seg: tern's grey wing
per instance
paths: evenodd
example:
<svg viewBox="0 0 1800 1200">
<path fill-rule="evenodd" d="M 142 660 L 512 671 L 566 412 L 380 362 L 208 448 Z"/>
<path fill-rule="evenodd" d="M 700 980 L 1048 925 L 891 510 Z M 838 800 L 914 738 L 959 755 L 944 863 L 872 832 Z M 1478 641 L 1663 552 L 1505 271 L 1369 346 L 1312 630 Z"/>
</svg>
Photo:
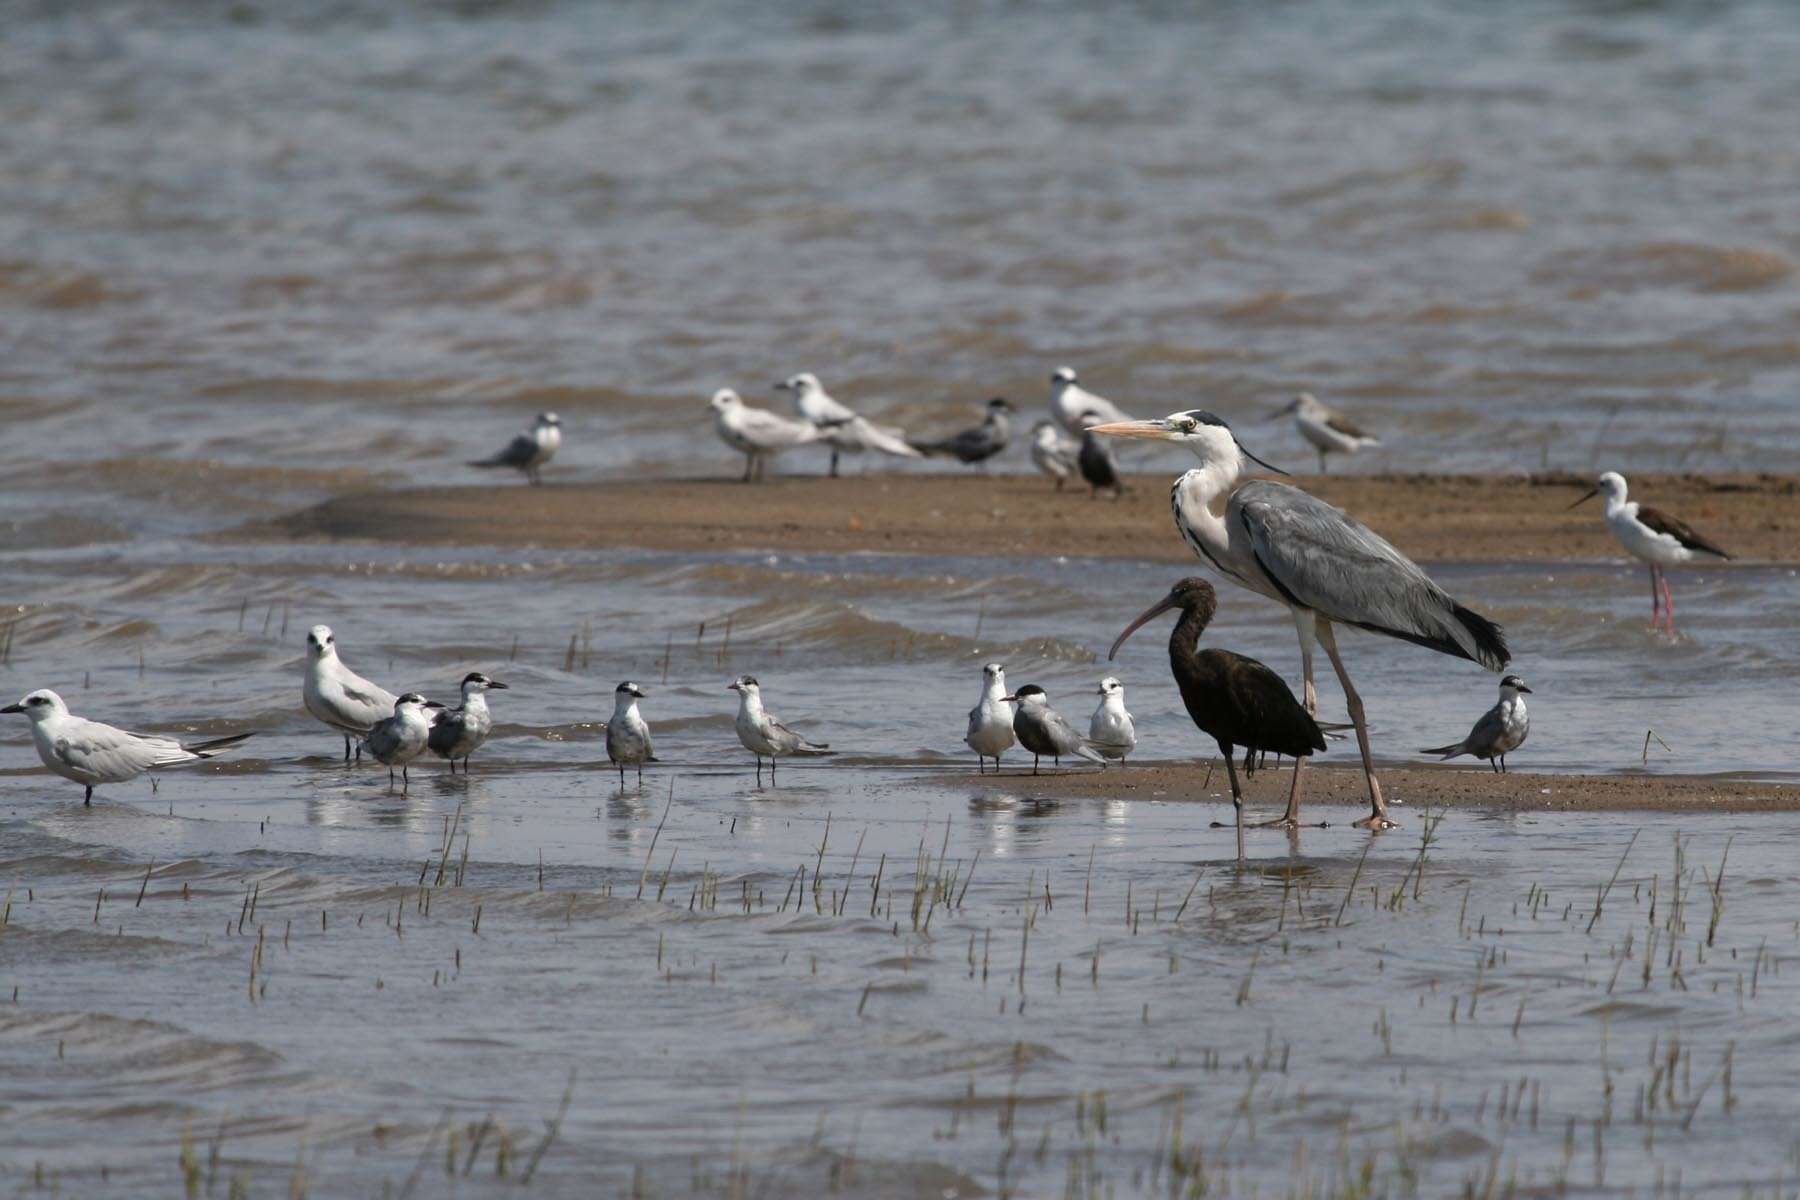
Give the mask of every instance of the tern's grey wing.
<svg viewBox="0 0 1800 1200">
<path fill-rule="evenodd" d="M 817 429 L 807 423 L 791 420 L 776 413 L 760 409 L 744 409 L 738 419 L 739 434 L 753 444 L 766 448 L 784 447 L 803 444 L 819 437 Z"/>
<path fill-rule="evenodd" d="M 400 733 L 397 721 L 391 718 L 374 726 L 364 738 L 364 745 L 377 759 L 382 759 L 393 754 L 400 746 Z"/>
<path fill-rule="evenodd" d="M 516 435 L 509 444 L 495 455 L 491 461 L 496 465 L 522 467 L 529 464 L 539 452 L 539 445 L 535 438 L 526 434 Z"/>
<path fill-rule="evenodd" d="M 1457 603 L 1390 543 L 1340 510 L 1294 487 L 1266 480 L 1252 480 L 1232 493 L 1226 517 L 1244 530 L 1260 565 L 1289 602 L 1337 620 L 1481 663 L 1492 670 L 1501 670 L 1510 658 L 1501 628 Z"/>
<path fill-rule="evenodd" d="M 463 732 L 464 726 L 464 711 L 460 708 L 435 710 L 429 729 L 427 743 L 429 750 L 441 756 L 446 755 L 455 747 Z"/>
<path fill-rule="evenodd" d="M 964 741 L 974 738 L 980 730 L 982 719 L 982 706 L 979 704 L 969 711 L 967 730 Z"/>
<path fill-rule="evenodd" d="M 771 717 L 769 721 L 769 739 L 774 743 L 781 746 L 785 749 L 793 750 L 808 744 L 807 740 L 800 734 Z"/>
<path fill-rule="evenodd" d="M 1475 724 L 1463 744 L 1467 751 L 1481 757 L 1489 756 L 1503 742 L 1506 730 L 1504 717 L 1501 706 L 1497 704 L 1483 715 Z"/>
<path fill-rule="evenodd" d="M 131 779 L 154 767 L 188 761 L 194 757 L 171 738 L 141 737 L 98 722 L 78 720 L 69 722 L 54 744 L 54 751 L 59 760 L 73 771 L 105 781 L 120 782 Z"/>
</svg>

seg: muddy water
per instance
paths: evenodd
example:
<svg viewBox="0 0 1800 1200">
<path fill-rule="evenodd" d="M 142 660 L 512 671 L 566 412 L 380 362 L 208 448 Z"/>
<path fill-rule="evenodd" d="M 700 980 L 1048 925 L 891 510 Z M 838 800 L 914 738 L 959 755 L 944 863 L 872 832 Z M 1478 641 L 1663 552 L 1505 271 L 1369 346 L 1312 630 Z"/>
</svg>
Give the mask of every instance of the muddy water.
<svg viewBox="0 0 1800 1200">
<path fill-rule="evenodd" d="M 1247 870 L 1227 863 L 1218 803 L 1058 803 L 945 784 L 980 661 L 999 657 L 1080 716 L 1103 669 L 1124 677 L 1149 760 L 1196 753 L 1152 631 L 1106 668 L 1094 657 L 1172 575 L 1166 568 L 1081 563 L 239 547 L 196 537 L 360 486 L 451 479 L 540 407 L 566 415 L 562 477 L 736 471 L 697 409 L 706 393 L 814 368 L 846 398 L 918 430 L 952 425 L 995 391 L 1036 407 L 1055 361 L 1142 413 L 1208 403 L 1278 463 L 1308 458 L 1285 426 L 1249 427 L 1298 387 L 1350 406 L 1385 437 L 1354 469 L 1786 469 L 1800 440 L 1791 131 L 1800 22 L 1784 5 L 1493 8 L 1418 2 L 1340 15 L 1303 5 L 1179 11 L 661 7 L 119 4 L 9 12 L 0 60 L 0 591 L 9 625 L 0 688 L 58 687 L 80 711 L 131 726 L 262 734 L 218 768 L 104 790 L 92 811 L 37 768 L 20 724 L 0 728 L 0 1181 L 75 1195 L 345 1195 L 630 1194 L 1171 1194 L 1442 1194 L 1494 1180 L 1544 1188 L 1773 1194 L 1793 1175 L 1793 836 L 1783 818 L 1450 815 L 1420 862 L 1430 795 L 1407 796 L 1402 831 L 1253 838 Z M 1686 640 L 1647 635 L 1641 572 L 1620 567 L 1463 565 L 1436 574 L 1517 631 L 1535 720 L 1520 767 L 1800 775 L 1790 690 L 1800 639 L 1794 572 L 1754 566 L 1676 578 Z M 441 696 L 471 667 L 511 682 L 473 779 L 425 767 L 397 794 L 298 711 L 300 636 L 323 619 L 366 674 Z M 1488 675 L 1359 637 L 1346 646 L 1386 756 L 1453 739 L 1492 699 Z M 726 677 L 759 674 L 777 713 L 840 750 L 759 790 L 731 736 Z M 621 677 L 645 682 L 663 766 L 624 790 L 604 770 L 597 726 Z M 1292 629 L 1274 608 L 1227 594 L 1215 639 L 1294 674 Z"/>
<path fill-rule="evenodd" d="M 1107 668 L 1093 657 L 1170 574 L 1167 566 L 844 558 L 412 551 L 356 562 L 345 550 L 149 543 L 18 555 L 7 571 L 30 598 L 5 679 L 60 687 L 80 710 L 129 724 L 263 732 L 219 768 L 104 789 L 95 807 L 39 771 L 20 726 L 0 741 L 0 880 L 12 901 L 0 941 L 0 1013 L 0 1095 L 10 1110 L 6 1171 L 89 1196 L 247 1183 L 253 1194 L 371 1195 L 404 1187 L 477 1196 L 515 1190 L 568 1091 L 568 1109 L 530 1185 L 545 1194 L 817 1193 L 1167 1194 L 1172 1171 L 1232 1195 L 1349 1188 L 1367 1171 L 1389 1192 L 1433 1195 L 1483 1177 L 1645 1191 L 1661 1180 L 1773 1189 L 1790 1147 L 1793 845 L 1785 818 L 1450 814 L 1418 867 L 1432 796 L 1405 795 L 1404 829 L 1374 840 L 1345 828 L 1252 836 L 1247 870 L 1233 868 L 1219 798 L 1102 804 L 990 793 L 971 773 L 958 739 L 981 661 L 999 656 L 1083 719 L 1103 669 L 1125 678 L 1146 761 L 1199 755 L 1154 635 Z M 1796 656 L 1791 575 L 1770 569 L 1683 577 L 1691 640 L 1670 644 L 1642 630 L 1635 576 L 1609 567 L 1457 567 L 1440 576 L 1533 637 L 1534 735 L 1514 763 L 1554 771 L 1640 769 L 1644 727 L 1658 728 L 1649 770 L 1796 774 L 1790 742 L 1743 736 Z M 336 760 L 342 743 L 298 711 L 301 630 L 320 616 L 334 620 L 348 661 L 388 684 L 444 695 L 472 667 L 511 683 L 494 701 L 498 731 L 468 780 L 422 764 L 405 793 Z M 1488 700 L 1492 676 L 1358 636 L 1347 644 L 1388 754 L 1453 736 Z M 730 674 L 759 674 L 775 712 L 840 751 L 759 788 L 730 730 Z M 598 728 L 620 677 L 642 680 L 663 764 L 624 789 L 606 768 Z M 1213 637 L 1292 669 L 1292 627 L 1272 606 L 1228 602 Z M 1634 832 L 1638 834 L 1597 921 L 1592 908 Z M 1705 947 L 1720 859 L 1722 919 Z"/>
</svg>

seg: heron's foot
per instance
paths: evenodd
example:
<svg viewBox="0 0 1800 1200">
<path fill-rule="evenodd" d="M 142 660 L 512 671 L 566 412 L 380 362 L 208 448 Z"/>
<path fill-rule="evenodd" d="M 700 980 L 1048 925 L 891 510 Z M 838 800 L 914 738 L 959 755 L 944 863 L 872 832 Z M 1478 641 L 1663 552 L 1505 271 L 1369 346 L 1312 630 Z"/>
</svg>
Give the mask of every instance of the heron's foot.
<svg viewBox="0 0 1800 1200">
<path fill-rule="evenodd" d="M 1398 823 L 1389 819 L 1384 813 L 1377 812 L 1352 823 L 1353 827 L 1366 829 L 1378 832 L 1398 828 Z"/>
</svg>

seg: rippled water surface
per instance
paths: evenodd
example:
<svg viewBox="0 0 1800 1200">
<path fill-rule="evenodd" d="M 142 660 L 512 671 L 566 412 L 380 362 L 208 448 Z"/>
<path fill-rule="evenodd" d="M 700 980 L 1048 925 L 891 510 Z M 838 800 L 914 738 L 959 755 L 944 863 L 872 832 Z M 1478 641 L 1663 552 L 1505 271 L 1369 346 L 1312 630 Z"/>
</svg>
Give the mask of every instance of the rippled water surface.
<svg viewBox="0 0 1800 1200">
<path fill-rule="evenodd" d="M 1168 678 L 1159 628 L 1107 667 L 1095 655 L 1176 573 L 1166 566 L 1048 561 L 236 545 L 219 530 L 364 486 L 451 480 L 540 407 L 563 411 L 570 436 L 552 479 L 737 471 L 698 411 L 705 394 L 813 368 L 843 397 L 915 429 L 950 427 L 996 391 L 1035 411 L 1054 362 L 1140 413 L 1207 402 L 1278 462 L 1309 458 L 1288 427 L 1253 423 L 1298 387 L 1354 409 L 1386 442 L 1345 469 L 1790 469 L 1800 438 L 1800 240 L 1791 221 L 1800 16 L 1783 4 L 1418 4 L 1107 8 L 271 4 L 0 6 L 0 690 L 56 686 L 79 712 L 130 727 L 260 734 L 207 770 L 102 789 L 94 807 L 38 769 L 21 723 L 0 728 L 0 1188 L 67 1195 L 1101 1195 L 1790 1194 L 1800 1163 L 1793 1127 L 1796 835 L 1783 816 L 1433 813 L 1431 794 L 1407 795 L 1400 831 L 1258 834 L 1236 869 L 1217 794 L 1101 803 L 986 787 L 958 743 L 980 662 L 997 657 L 1084 720 L 1100 673 L 1123 677 L 1149 762 L 1202 753 Z M 1612 564 L 1474 564 L 1433 568 L 1449 589 L 1515 630 L 1535 725 L 1512 765 L 1551 772 L 1731 773 L 1794 780 L 1800 605 L 1790 567 L 1680 572 L 1681 640 L 1647 634 L 1642 569 Z M 384 683 L 446 697 L 470 668 L 510 682 L 470 779 L 422 764 L 402 793 L 299 711 L 301 637 L 329 621 L 353 666 Z M 1386 759 L 1457 737 L 1492 698 L 1491 675 L 1357 635 L 1344 645 Z M 839 751 L 759 789 L 730 731 L 729 676 L 755 672 L 778 714 Z M 620 678 L 642 681 L 663 764 L 625 787 L 606 771 L 599 729 Z M 1210 639 L 1296 673 L 1292 625 L 1272 606 L 1230 592 Z"/>
</svg>

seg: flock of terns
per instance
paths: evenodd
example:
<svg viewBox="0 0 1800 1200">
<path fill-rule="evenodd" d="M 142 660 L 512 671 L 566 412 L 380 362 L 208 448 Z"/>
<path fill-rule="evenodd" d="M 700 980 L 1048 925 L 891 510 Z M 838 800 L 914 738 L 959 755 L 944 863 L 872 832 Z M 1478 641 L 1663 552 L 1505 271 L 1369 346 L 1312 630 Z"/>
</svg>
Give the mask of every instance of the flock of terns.
<svg viewBox="0 0 1800 1200">
<path fill-rule="evenodd" d="M 1141 421 L 1081 387 L 1073 370 L 1060 367 L 1051 377 L 1050 416 L 1033 434 L 1032 459 L 1059 482 L 1077 469 L 1098 490 L 1088 459 L 1111 463 L 1105 439 L 1153 440 L 1181 445 L 1198 461 L 1171 486 L 1171 507 L 1178 535 L 1220 578 L 1288 608 L 1301 650 L 1301 693 L 1261 661 L 1199 644 L 1219 604 L 1212 583 L 1186 578 L 1121 632 L 1108 656 L 1160 613 L 1180 612 L 1169 638 L 1170 668 L 1193 724 L 1217 744 L 1228 771 L 1242 853 L 1242 793 L 1235 753 L 1241 749 L 1247 774 L 1269 753 L 1295 760 L 1286 810 L 1269 825 L 1298 826 L 1304 766 L 1332 734 L 1355 730 L 1370 812 L 1355 825 L 1378 830 L 1393 827 L 1373 759 L 1364 706 L 1338 652 L 1336 629 L 1350 626 L 1503 672 L 1512 657 L 1502 627 L 1451 597 L 1411 560 L 1364 524 L 1291 484 L 1253 474 L 1253 465 L 1285 475 L 1247 450 L 1224 419 L 1199 408 Z M 302 698 L 308 713 L 344 737 L 345 760 L 367 753 L 407 783 L 407 766 L 429 753 L 463 769 L 493 731 L 486 695 L 508 685 L 475 671 L 462 678 L 459 705 L 449 706 L 410 691 L 396 696 L 346 667 L 330 627 L 309 630 Z M 760 478 L 767 458 L 789 447 L 818 442 L 831 448 L 833 475 L 841 453 L 873 451 L 903 457 L 944 454 L 979 463 L 1005 447 L 1012 405 L 992 399 L 980 427 L 930 443 L 868 420 L 834 400 L 810 373 L 777 384 L 794 395 L 796 418 L 746 405 L 734 391 L 722 390 L 710 402 L 721 438 L 746 455 L 745 480 Z M 1121 681 L 1108 675 L 1085 735 L 1052 707 L 1042 686 L 1007 687 L 1004 664 L 988 663 L 964 739 L 983 772 L 1015 745 L 1041 759 L 1123 763 L 1138 742 Z M 38 690 L 0 711 L 28 716 L 38 757 L 50 771 L 86 787 L 129 780 L 150 770 L 208 759 L 253 735 L 241 734 L 194 743 L 133 733 L 75 716 L 54 691 Z M 1576 505 L 1601 496 L 1607 526 L 1628 552 L 1650 564 L 1654 626 L 1674 634 L 1673 604 L 1663 568 L 1729 553 L 1673 516 L 1629 500 L 1625 478 L 1607 471 Z M 1501 772 L 1530 732 L 1523 679 L 1506 673 L 1496 702 L 1461 741 L 1419 752 L 1448 758 L 1471 754 Z M 757 678 L 742 674 L 727 686 L 739 695 L 736 736 L 756 758 L 757 777 L 786 756 L 831 754 L 769 713 Z M 608 757 L 621 776 L 656 760 L 638 683 L 620 682 L 604 732 Z M 1281 409 L 1321 455 L 1354 452 L 1376 440 L 1307 394 Z M 562 444 L 561 421 L 549 412 L 496 454 L 471 466 L 517 468 L 533 482 Z M 1350 723 L 1320 723 L 1313 657 L 1321 647 L 1337 676 Z M 1060 444 L 1058 428 L 1081 432 L 1080 448 Z"/>
</svg>

